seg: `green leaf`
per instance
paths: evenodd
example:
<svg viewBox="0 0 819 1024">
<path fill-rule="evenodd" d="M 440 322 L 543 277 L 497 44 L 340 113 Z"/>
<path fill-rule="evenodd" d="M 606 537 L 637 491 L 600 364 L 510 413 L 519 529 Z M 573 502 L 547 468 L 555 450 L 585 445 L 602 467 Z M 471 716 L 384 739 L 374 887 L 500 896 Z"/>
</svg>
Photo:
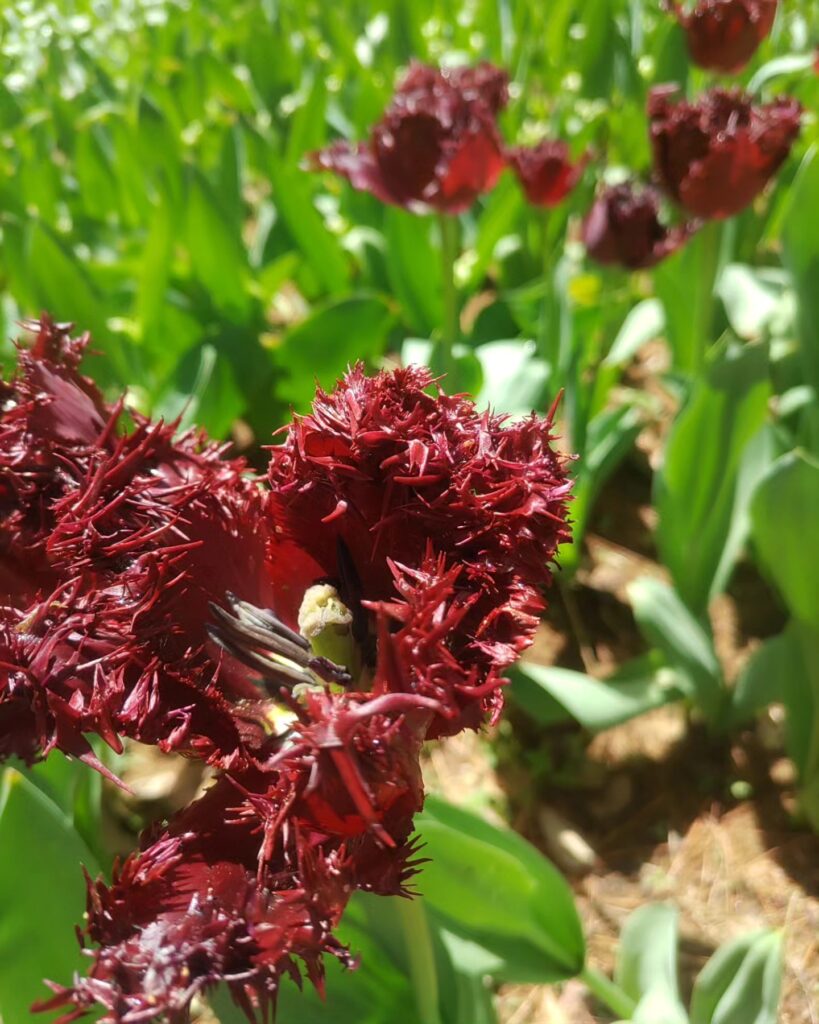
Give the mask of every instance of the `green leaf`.
<svg viewBox="0 0 819 1024">
<path fill-rule="evenodd" d="M 350 270 L 348 260 L 338 239 L 328 230 L 314 205 L 307 176 L 303 170 L 289 166 L 271 154 L 269 162 L 269 169 L 273 190 L 273 200 L 276 208 L 313 271 L 330 293 L 344 292 L 350 283 Z"/>
<path fill-rule="evenodd" d="M 805 210 L 816 209 L 819 202 L 819 146 L 814 144 L 805 156 L 790 192 L 790 204 L 785 217 L 782 236 L 784 261 L 791 274 L 797 296 L 799 332 L 799 355 L 802 365 L 803 378 L 801 382 L 810 385 L 819 394 L 819 290 L 815 287 L 819 272 L 819 247 L 810 217 L 805 217 Z M 819 416 L 814 406 L 810 408 L 808 420 L 811 431 L 811 443 L 814 451 L 819 454 Z"/>
<path fill-rule="evenodd" d="M 314 395 L 316 380 L 324 387 L 329 387 L 358 359 L 374 360 L 382 354 L 394 317 L 385 300 L 377 295 L 355 295 L 320 308 L 286 333 L 280 347 L 276 351 L 277 362 L 290 376 L 280 384 L 280 394 L 298 410 L 306 411 Z"/>
<path fill-rule="evenodd" d="M 753 654 L 742 670 L 731 693 L 731 726 L 737 727 L 747 724 L 757 713 L 772 703 L 785 701 L 788 678 L 796 676 L 803 671 L 798 643 L 791 629 L 786 631 L 764 642 Z"/>
<path fill-rule="evenodd" d="M 572 531 L 572 541 L 561 546 L 557 555 L 564 570 L 570 573 L 579 565 L 587 523 L 596 499 L 602 488 L 631 449 L 643 425 L 643 418 L 639 407 L 628 405 L 623 405 L 615 408 L 606 408 L 595 416 L 587 425 L 585 448 L 578 463 L 572 501 L 569 512 Z"/>
<path fill-rule="evenodd" d="M 657 510 L 659 514 L 658 543 L 663 562 L 669 568 L 680 596 L 696 615 L 703 614 L 709 601 L 725 583 L 732 566 L 726 565 L 723 554 L 734 516 L 743 512 L 736 505 L 737 480 L 745 448 L 764 423 L 770 391 L 767 352 L 762 346 L 729 347 L 718 353 L 705 376 L 697 380 L 689 400 L 675 422 L 667 443 L 663 465 L 655 480 Z"/>
<path fill-rule="evenodd" d="M 5 1024 L 28 1024 L 32 1019 L 28 1009 L 34 1001 L 47 997 L 49 993 L 43 982 L 44 977 L 68 985 L 74 972 L 82 970 L 84 958 L 80 954 L 74 931 L 84 912 L 85 894 L 81 864 L 93 875 L 99 871 L 90 852 L 60 807 L 32 782 L 14 768 L 5 768 L 0 779 L 0 966 L 0 1016 Z"/>
<path fill-rule="evenodd" d="M 492 826 L 476 815 L 454 807 L 437 798 L 429 797 L 417 824 L 430 861 L 419 876 L 418 887 L 446 929 L 486 951 L 488 972 L 499 979 L 538 982 L 555 981 L 576 975 L 583 967 L 585 948 L 581 925 L 568 884 L 551 863 L 516 833 Z"/>
<path fill-rule="evenodd" d="M 438 226 L 433 218 L 419 216 L 391 207 L 385 210 L 384 225 L 386 265 L 391 289 L 400 302 L 407 322 L 419 336 L 428 336 L 442 327 L 443 319 L 442 279 L 440 240 L 432 237 Z"/>
<path fill-rule="evenodd" d="M 218 199 L 208 183 L 199 172 L 193 171 L 188 182 L 187 203 L 187 243 L 194 272 L 218 309 L 239 323 L 248 316 L 250 301 L 245 285 L 246 254 L 239 232 L 239 225 L 231 223 L 221 208 Z"/>
<path fill-rule="evenodd" d="M 650 298 L 641 301 L 631 308 L 603 361 L 603 365 L 619 367 L 627 365 L 644 344 L 661 336 L 665 327 L 665 313 L 662 305 L 658 299 Z"/>
<path fill-rule="evenodd" d="M 725 943 L 714 953 L 696 979 L 692 994 L 690 1013 L 691 1024 L 776 1024 L 782 973 L 782 940 L 779 932 L 759 931 L 738 937 Z"/>
<path fill-rule="evenodd" d="M 472 248 L 465 253 L 466 274 L 463 283 L 466 290 L 472 292 L 480 286 L 494 258 L 496 249 L 501 239 L 514 232 L 516 221 L 524 206 L 524 202 L 519 184 L 509 175 L 502 179 L 488 198 L 478 220 L 475 239 Z"/>
<path fill-rule="evenodd" d="M 760 560 L 782 594 L 792 614 L 805 623 L 819 627 L 819 575 L 806 567 L 819 565 L 819 519 L 816 512 L 819 507 L 819 462 L 798 449 L 783 456 L 775 462 L 759 484 L 752 500 L 751 515 L 754 544 Z"/>
<path fill-rule="evenodd" d="M 136 312 L 139 319 L 142 337 L 149 335 L 160 319 L 170 276 L 174 239 L 173 211 L 163 191 L 160 196 L 151 214 L 147 238 L 143 249 L 138 275 Z"/>
<path fill-rule="evenodd" d="M 651 577 L 642 577 L 629 584 L 628 593 L 639 628 L 650 644 L 663 654 L 669 666 L 677 670 L 679 680 L 709 720 L 715 722 L 721 714 L 726 696 L 720 666 L 710 637 L 682 602 L 673 589 L 661 581 Z"/>
<path fill-rule="evenodd" d="M 221 356 L 214 345 L 205 344 L 186 353 L 172 374 L 171 381 L 160 394 L 152 410 L 152 415 L 171 421 L 180 418 L 180 430 L 195 425 L 204 427 L 212 437 L 225 437 L 236 419 L 242 414 L 245 402 L 228 359 Z"/>
<path fill-rule="evenodd" d="M 512 698 L 541 723 L 548 724 L 565 719 L 567 713 L 590 731 L 600 731 L 629 720 L 649 710 L 680 699 L 684 695 L 677 674 L 666 666 L 656 656 L 636 659 L 622 666 L 616 673 L 603 681 L 576 671 L 524 661 L 511 671 L 512 679 Z"/>
<path fill-rule="evenodd" d="M 630 915 L 622 929 L 615 971 L 615 982 L 638 1003 L 631 1019 L 637 1024 L 688 1024 L 688 1019 L 679 997 L 677 979 L 677 930 L 678 912 L 672 905 L 656 903 L 644 905 Z"/>
<path fill-rule="evenodd" d="M 102 776 L 78 760 L 68 758 L 59 751 L 54 751 L 45 760 L 23 770 L 26 780 L 35 784 L 53 801 L 72 823 L 96 859 L 102 864 L 108 858 L 100 832 L 102 785 Z"/>
<path fill-rule="evenodd" d="M 723 302 L 730 325 L 740 338 L 751 340 L 759 339 L 780 311 L 782 300 L 782 291 L 773 287 L 752 267 L 741 264 L 733 263 L 726 266 L 720 276 L 717 287 L 718 293 Z"/>
<path fill-rule="evenodd" d="M 488 407 L 499 413 L 504 413 L 516 416 L 529 414 L 539 408 L 549 376 L 549 366 L 538 356 L 536 344 L 532 340 L 515 339 L 492 341 L 478 346 L 474 351 L 482 369 L 483 384 L 476 397 L 476 403 L 480 409 Z"/>
<path fill-rule="evenodd" d="M 28 227 L 26 241 L 26 264 L 29 269 L 29 279 L 40 308 L 47 310 L 56 319 L 62 321 L 73 321 L 95 334 L 98 342 L 105 331 L 105 322 L 101 301 L 86 270 L 74 254 L 70 252 L 49 227 L 37 220 Z"/>
<path fill-rule="evenodd" d="M 748 84 L 747 89 L 749 93 L 756 93 L 773 78 L 785 75 L 800 75 L 812 69 L 815 61 L 815 54 L 811 53 L 789 54 L 778 56 L 766 62 L 756 71 Z"/>
</svg>

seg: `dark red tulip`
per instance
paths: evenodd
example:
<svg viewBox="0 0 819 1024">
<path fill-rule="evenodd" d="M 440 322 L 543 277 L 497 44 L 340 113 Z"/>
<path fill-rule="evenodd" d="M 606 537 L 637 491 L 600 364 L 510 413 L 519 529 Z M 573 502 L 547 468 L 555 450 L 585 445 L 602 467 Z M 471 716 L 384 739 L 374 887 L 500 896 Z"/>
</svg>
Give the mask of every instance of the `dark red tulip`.
<svg viewBox="0 0 819 1024">
<path fill-rule="evenodd" d="M 700 0 L 689 12 L 673 1 L 667 4 L 668 8 L 673 11 L 685 32 L 689 51 L 693 61 L 701 67 L 718 72 L 733 74 L 742 70 L 754 54 L 761 43 L 770 32 L 776 15 L 777 0 Z"/>
<path fill-rule="evenodd" d="M 583 222 L 582 237 L 588 254 L 599 263 L 617 265 L 633 270 L 653 266 L 684 244 L 694 229 L 693 225 L 669 227 L 660 218 L 660 197 L 654 189 L 627 183 L 603 188 Z"/>
<path fill-rule="evenodd" d="M 648 111 L 656 177 L 672 197 L 692 215 L 705 219 L 723 219 L 739 213 L 762 191 L 787 157 L 800 128 L 801 107 L 797 100 L 782 97 L 767 104 L 755 105 L 747 95 L 738 90 L 711 89 L 694 102 L 672 100 L 677 87 L 661 86 L 650 91 Z"/>
<path fill-rule="evenodd" d="M 577 184 L 588 161 L 587 155 L 573 163 L 568 145 L 562 141 L 545 140 L 533 147 L 512 147 L 506 150 L 507 161 L 517 175 L 528 201 L 535 206 L 552 207 L 561 203 Z"/>
<path fill-rule="evenodd" d="M 85 736 L 96 733 L 118 751 L 122 735 L 227 765 L 242 757 L 244 731 L 264 732 L 251 704 L 261 696 L 246 674 L 211 657 L 206 626 L 211 600 L 222 601 L 227 590 L 264 607 L 272 603 L 274 572 L 268 565 L 266 500 L 241 461 L 225 460 L 223 448 L 192 432 L 174 437 L 174 425 L 151 424 L 133 412 L 125 429 L 122 403 L 107 407 L 95 386 L 76 369 L 88 337 L 73 341 L 65 327 L 43 320 L 31 351 L 21 349 L 17 375 L 4 385 L 0 422 L 0 561 L 4 591 L 0 600 L 0 759 L 12 753 L 30 761 L 57 748 L 100 767 Z"/>
<path fill-rule="evenodd" d="M 0 758 L 19 753 L 31 761 L 56 748 L 94 762 L 85 735 L 95 732 L 117 748 L 123 735 L 210 761 L 218 773 L 213 788 L 169 823 L 151 830 L 109 883 L 89 881 L 84 939 L 92 948 L 89 974 L 56 992 L 40 1009 L 63 1009 L 63 1023 L 102 1008 L 101 1024 L 189 1020 L 192 999 L 222 982 L 251 1021 L 268 1015 L 284 974 L 322 984 L 324 954 L 354 963 L 333 932 L 355 890 L 404 895 L 414 871 L 413 817 L 424 801 L 419 755 L 424 740 L 477 725 L 500 712 L 503 672 L 532 641 L 557 546 L 566 538 L 566 463 L 552 451 L 551 419 L 508 424 L 461 397 L 433 393 L 430 372 L 415 367 L 369 378 L 356 366 L 329 395 L 320 391 L 311 415 L 295 419 L 272 454 L 267 490 L 207 440 L 108 406 L 77 366 L 86 339 L 71 341 L 66 328 L 44 321 L 31 351 L 21 350 L 19 372 L 3 390 L 0 423 L 0 562 L 7 591 L 0 606 Z M 330 591 L 349 628 L 336 661 L 296 631 L 303 612 Z M 282 734 L 269 729 L 274 699 L 290 710 L 290 724 Z M 26 577 L 25 549 L 37 554 Z"/>
<path fill-rule="evenodd" d="M 461 68 L 442 71 L 415 63 L 399 85 L 391 103 L 366 143 L 338 142 L 309 156 L 310 167 L 335 171 L 348 179 L 355 188 L 370 192 L 383 201 L 422 213 L 430 209 L 455 215 L 469 208 L 480 194 L 492 189 L 504 166 L 502 145 L 495 118 L 508 100 L 506 73 L 485 63 L 475 68 Z"/>
</svg>

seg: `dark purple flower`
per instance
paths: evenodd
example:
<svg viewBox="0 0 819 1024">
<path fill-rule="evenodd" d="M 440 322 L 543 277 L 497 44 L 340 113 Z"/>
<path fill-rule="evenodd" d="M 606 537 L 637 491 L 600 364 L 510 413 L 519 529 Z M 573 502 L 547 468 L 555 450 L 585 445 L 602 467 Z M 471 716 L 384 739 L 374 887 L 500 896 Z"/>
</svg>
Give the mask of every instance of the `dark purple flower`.
<svg viewBox="0 0 819 1024">
<path fill-rule="evenodd" d="M 583 223 L 582 238 L 589 256 L 599 263 L 617 265 L 633 270 L 653 266 L 683 245 L 695 228 L 693 224 L 669 227 L 660 220 L 660 200 L 655 190 L 632 183 L 624 183 L 619 185 L 606 187 L 601 190 Z"/>
<path fill-rule="evenodd" d="M 506 150 L 507 161 L 517 175 L 528 201 L 533 205 L 547 207 L 559 205 L 577 184 L 590 158 L 586 154 L 577 161 L 572 162 L 570 149 L 565 142 L 545 140 L 533 147 L 511 147 Z"/>
<path fill-rule="evenodd" d="M 737 90 L 711 89 L 694 102 L 672 100 L 676 86 L 661 86 L 651 90 L 648 105 L 655 174 L 668 193 L 692 215 L 705 219 L 723 219 L 740 212 L 761 192 L 787 157 L 800 128 L 801 106 L 795 99 L 781 98 L 765 105 L 755 105 L 748 96 Z"/>
<path fill-rule="evenodd" d="M 689 51 L 694 62 L 703 68 L 728 74 L 734 74 L 742 70 L 771 30 L 776 14 L 777 0 L 699 0 L 690 11 L 684 10 L 678 3 L 669 0 L 667 7 L 674 13 L 685 32 Z"/>
<path fill-rule="evenodd" d="M 507 102 L 507 75 L 489 64 L 441 71 L 415 62 L 397 89 L 392 101 L 366 143 L 337 142 L 309 157 L 312 168 L 331 170 L 347 178 L 355 188 L 370 192 L 382 201 L 420 212 L 431 210 L 457 215 L 470 207 L 479 195 L 493 187 L 505 164 L 495 117 Z"/>
</svg>

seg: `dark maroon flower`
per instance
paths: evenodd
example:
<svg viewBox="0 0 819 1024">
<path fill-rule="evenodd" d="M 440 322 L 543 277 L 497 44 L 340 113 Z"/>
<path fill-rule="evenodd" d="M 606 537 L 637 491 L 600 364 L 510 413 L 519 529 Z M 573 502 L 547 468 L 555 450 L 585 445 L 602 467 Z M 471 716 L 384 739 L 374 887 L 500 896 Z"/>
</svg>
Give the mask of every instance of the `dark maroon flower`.
<svg viewBox="0 0 819 1024">
<path fill-rule="evenodd" d="M 648 104 L 655 173 L 667 192 L 694 216 L 706 219 L 722 219 L 740 212 L 761 192 L 787 157 L 800 128 L 801 106 L 795 99 L 780 98 L 766 105 L 754 105 L 749 97 L 738 90 L 712 89 L 692 103 L 672 100 L 676 86 L 660 86 L 651 91 Z"/>
<path fill-rule="evenodd" d="M 660 220 L 660 200 L 655 190 L 629 183 L 614 186 L 605 187 L 599 194 L 583 223 L 582 238 L 588 254 L 599 263 L 617 265 L 633 270 L 653 266 L 684 244 L 695 228 L 693 224 L 669 227 Z"/>
<path fill-rule="evenodd" d="M 395 569 L 399 592 L 389 606 L 378 606 L 379 648 L 371 691 L 340 694 L 318 691 L 306 694 L 289 734 L 267 740 L 253 767 L 224 774 L 204 797 L 177 816 L 166 829 L 147 837 L 143 851 L 129 858 L 110 886 L 90 880 L 86 935 L 97 947 L 89 975 L 69 988 L 54 985 L 56 996 L 40 1008 L 69 1007 L 61 1021 L 70 1021 L 97 1004 L 107 1009 L 102 1022 L 163 1019 L 186 1022 L 192 997 L 225 980 L 236 1002 L 255 1021 L 257 1009 L 265 1019 L 284 973 L 298 979 L 302 971 L 321 988 L 325 952 L 351 965 L 353 959 L 332 935 L 349 897 L 357 889 L 383 894 L 404 894 L 416 868 L 411 820 L 424 801 L 418 753 L 433 716 L 454 717 L 460 713 L 461 689 L 477 700 L 501 682 L 491 659 L 465 656 L 456 645 L 464 616 L 475 596 L 458 594 L 459 569 L 443 570 L 443 559 L 429 555 L 419 571 Z M 399 623 L 396 633 L 388 630 L 389 617 Z"/>
<path fill-rule="evenodd" d="M 430 209 L 455 215 L 469 208 L 479 195 L 493 187 L 505 164 L 495 117 L 507 102 L 507 75 L 490 65 L 441 71 L 415 62 L 398 87 L 392 101 L 367 143 L 340 141 L 308 157 L 312 168 L 331 170 L 347 178 L 355 188 L 370 192 L 382 201 L 422 212 Z"/>
<path fill-rule="evenodd" d="M 222 601 L 227 590 L 263 606 L 271 605 L 275 570 L 268 565 L 266 500 L 241 463 L 224 459 L 224 450 L 191 433 L 175 438 L 173 425 L 151 424 L 132 414 L 133 428 L 125 434 L 121 404 L 109 409 L 92 384 L 75 369 L 86 339 L 70 340 L 66 329 L 44 320 L 32 350 L 21 350 L 19 372 L 4 388 L 0 432 L 0 465 L 4 469 L 0 494 L 0 563 L 3 567 L 0 606 L 0 759 L 12 752 L 29 761 L 57 748 L 97 764 L 84 734 L 96 733 L 117 750 L 123 735 L 227 764 L 240 754 L 245 726 L 253 732 L 251 703 L 261 695 L 247 675 L 213 657 L 206 628 L 211 600 Z"/>
<path fill-rule="evenodd" d="M 762 41 L 770 33 L 776 14 L 777 0 L 699 0 L 688 13 L 677 3 L 669 0 L 667 7 L 674 13 L 685 32 L 689 51 L 694 62 L 703 68 L 732 75 L 742 70 L 754 54 Z"/>
<path fill-rule="evenodd" d="M 14 468 L 14 485 L 3 496 L 4 554 L 20 576 L 27 536 L 39 550 L 36 580 L 11 588 L 0 618 L 0 757 L 17 752 L 30 759 L 56 748 L 93 760 L 83 735 L 95 731 L 115 747 L 123 734 L 209 760 L 220 771 L 212 789 L 163 828 L 154 829 L 108 884 L 90 881 L 85 938 L 94 946 L 90 971 L 40 1007 L 65 1010 L 63 1022 L 102 1006 L 104 1024 L 189 1020 L 192 998 L 223 982 L 252 1021 L 272 1007 L 283 974 L 322 983 L 324 953 L 353 962 L 332 934 L 353 891 L 405 894 L 414 870 L 413 817 L 424 801 L 419 759 L 422 742 L 497 716 L 504 670 L 533 639 L 555 549 L 566 536 L 566 465 L 551 449 L 551 419 L 508 425 L 459 396 L 430 395 L 430 373 L 413 367 L 368 378 L 358 366 L 289 428 L 284 443 L 272 449 L 268 494 L 205 440 L 136 418 L 128 425 L 76 371 L 77 348 L 64 330 L 46 322 L 5 397 L 5 464 Z M 274 698 L 291 712 L 286 731 L 272 734 L 268 717 Z"/>
<path fill-rule="evenodd" d="M 530 203 L 537 206 L 551 207 L 560 204 L 578 183 L 589 158 L 586 154 L 576 162 L 572 162 L 570 149 L 565 142 L 545 140 L 533 147 L 512 147 L 506 150 L 507 161 L 516 174 Z"/>
</svg>

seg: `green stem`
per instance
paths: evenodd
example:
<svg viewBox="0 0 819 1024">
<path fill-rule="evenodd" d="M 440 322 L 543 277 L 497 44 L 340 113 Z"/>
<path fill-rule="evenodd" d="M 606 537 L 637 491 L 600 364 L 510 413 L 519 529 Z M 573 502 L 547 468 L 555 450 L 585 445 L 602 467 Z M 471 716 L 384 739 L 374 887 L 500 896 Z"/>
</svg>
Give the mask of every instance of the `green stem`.
<svg viewBox="0 0 819 1024">
<path fill-rule="evenodd" d="M 540 222 L 541 230 L 543 296 L 538 327 L 538 349 L 541 357 L 553 365 L 553 354 L 550 350 L 549 341 L 549 310 L 551 294 L 550 274 L 552 269 L 548 230 L 549 222 L 549 207 L 543 209 Z"/>
<path fill-rule="evenodd" d="M 411 899 L 400 898 L 397 900 L 399 917 L 402 925 L 416 1005 L 422 1024 L 441 1024 L 439 1006 L 438 979 L 431 933 L 422 897 L 415 897 Z"/>
<path fill-rule="evenodd" d="M 700 232 L 701 244 L 700 273 L 696 331 L 689 370 L 696 375 L 701 369 L 708 349 L 715 340 L 712 335 L 714 325 L 715 289 L 719 269 L 722 233 L 722 221 L 714 220 L 706 224 Z"/>
<path fill-rule="evenodd" d="M 607 1007 L 619 1018 L 626 1020 L 631 1019 L 637 1004 L 631 997 L 603 973 L 587 964 L 579 975 L 580 979 L 600 1002 Z"/>
<path fill-rule="evenodd" d="M 454 368 L 454 346 L 460 339 L 460 314 L 454 270 L 459 248 L 459 225 L 456 217 L 445 214 L 439 214 L 440 238 L 441 242 L 443 310 L 443 320 L 441 338 L 441 360 L 444 369 L 448 372 Z"/>
</svg>

